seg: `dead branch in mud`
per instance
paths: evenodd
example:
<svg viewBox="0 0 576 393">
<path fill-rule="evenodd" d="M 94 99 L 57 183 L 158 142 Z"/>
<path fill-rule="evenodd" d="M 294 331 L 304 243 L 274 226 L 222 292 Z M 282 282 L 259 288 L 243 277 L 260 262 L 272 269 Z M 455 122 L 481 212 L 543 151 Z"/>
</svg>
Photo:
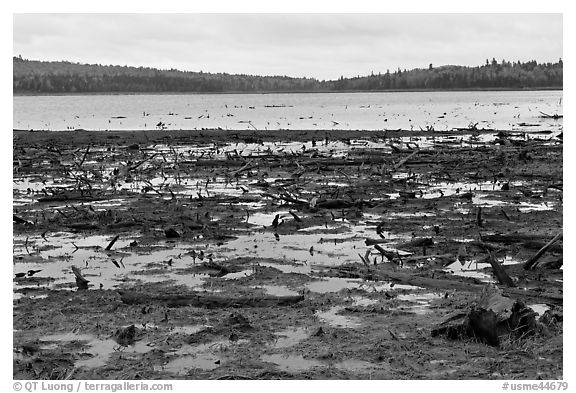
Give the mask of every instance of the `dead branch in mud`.
<svg viewBox="0 0 576 393">
<path fill-rule="evenodd" d="M 128 172 L 132 171 L 136 169 L 146 162 L 157 156 L 160 153 L 155 153 L 151 155 L 142 160 L 135 164 L 128 167 L 127 170 Z"/>
<path fill-rule="evenodd" d="M 541 115 L 540 117 L 543 118 L 547 118 L 556 120 L 564 117 L 563 116 L 563 115 L 556 114 L 552 115 L 545 113 L 540 111 Z"/>
<path fill-rule="evenodd" d="M 254 166 L 253 164 L 253 160 L 249 160 L 248 162 L 239 169 L 231 172 L 229 174 L 234 177 L 234 176 L 238 176 L 244 171 L 253 169 L 253 168 L 258 166 L 258 164 L 257 162 Z"/>
<path fill-rule="evenodd" d="M 408 156 L 401 160 L 396 164 L 394 165 L 393 170 L 395 171 L 397 170 L 408 161 L 419 153 L 420 151 L 419 147 L 415 147 L 417 148 Z"/>
<path fill-rule="evenodd" d="M 86 159 L 90 149 L 90 144 L 86 149 L 86 150 L 79 164 L 78 163 L 78 168 L 81 168 Z"/>
<path fill-rule="evenodd" d="M 73 273 L 75 276 L 76 283 L 79 290 L 84 290 L 88 289 L 88 286 L 89 280 L 85 279 L 81 273 L 80 269 L 75 266 L 71 267 Z"/>
<path fill-rule="evenodd" d="M 170 307 L 189 306 L 211 308 L 244 307 L 262 307 L 285 306 L 293 305 L 303 300 L 304 296 L 300 295 L 294 296 L 269 296 L 247 297 L 229 297 L 209 295 L 191 294 L 170 294 L 156 295 L 143 292 L 127 291 L 118 291 L 123 302 L 127 304 L 144 304 L 154 302 L 165 304 Z"/>
<path fill-rule="evenodd" d="M 390 251 L 386 250 L 377 244 L 374 244 L 374 248 L 384 257 L 390 262 L 397 264 L 401 264 L 402 260 L 398 252 L 399 251 Z M 400 260 L 398 261 L 400 262 L 396 262 L 396 259 Z"/>
<path fill-rule="evenodd" d="M 555 242 L 562 238 L 563 234 L 562 232 L 557 235 L 545 245 L 533 256 L 528 260 L 525 262 L 523 266 L 525 270 L 530 270 L 534 268 L 541 257 L 548 249 L 552 247 Z"/>
<path fill-rule="evenodd" d="M 482 212 L 482 208 L 479 206 L 477 209 L 476 219 L 476 223 L 478 227 L 482 228 L 483 226 Z"/>
<path fill-rule="evenodd" d="M 264 197 L 268 197 L 273 199 L 280 200 L 291 203 L 299 205 L 308 205 L 309 203 L 308 201 L 300 200 L 287 195 L 275 195 L 268 193 L 262 193 L 263 198 Z"/>
<path fill-rule="evenodd" d="M 33 223 L 27 220 L 23 219 L 19 217 L 14 214 L 13 215 L 13 222 L 17 224 L 32 225 L 33 225 Z"/>
<path fill-rule="evenodd" d="M 109 243 L 105 249 L 105 251 L 111 250 L 111 249 L 117 240 L 119 239 L 119 235 L 116 235 Z"/>
<path fill-rule="evenodd" d="M 221 277 L 232 272 L 232 271 L 225 266 L 212 261 L 207 261 L 209 262 L 204 262 L 203 265 L 204 267 L 211 270 L 215 270 L 217 273 L 214 275 L 217 277 Z"/>
<path fill-rule="evenodd" d="M 500 283 L 509 287 L 514 287 L 516 286 L 513 281 L 506 272 L 502 266 L 495 259 L 490 251 L 488 251 L 488 261 L 492 267 L 495 275 L 499 282 Z"/>
</svg>

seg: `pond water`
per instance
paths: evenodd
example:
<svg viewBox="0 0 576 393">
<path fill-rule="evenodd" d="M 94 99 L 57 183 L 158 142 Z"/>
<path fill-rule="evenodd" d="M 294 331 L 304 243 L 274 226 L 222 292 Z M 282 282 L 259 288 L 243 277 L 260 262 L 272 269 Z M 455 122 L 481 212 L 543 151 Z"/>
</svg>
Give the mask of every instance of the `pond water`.
<svg viewBox="0 0 576 393">
<path fill-rule="evenodd" d="M 60 130 L 75 129 L 98 130 L 125 130 L 158 129 L 158 123 L 162 122 L 166 129 L 179 129 L 192 130 L 221 128 L 226 129 L 288 129 L 292 130 L 311 129 L 329 130 L 333 129 L 366 130 L 401 129 L 426 129 L 428 125 L 439 131 L 468 127 L 470 123 L 478 123 L 477 128 L 532 131 L 545 130 L 561 130 L 563 120 L 541 118 L 541 112 L 551 115 L 562 114 L 562 91 L 452 91 L 448 92 L 382 92 L 358 93 L 221 94 L 141 94 L 50 96 L 14 96 L 13 101 L 13 129 Z"/>
</svg>

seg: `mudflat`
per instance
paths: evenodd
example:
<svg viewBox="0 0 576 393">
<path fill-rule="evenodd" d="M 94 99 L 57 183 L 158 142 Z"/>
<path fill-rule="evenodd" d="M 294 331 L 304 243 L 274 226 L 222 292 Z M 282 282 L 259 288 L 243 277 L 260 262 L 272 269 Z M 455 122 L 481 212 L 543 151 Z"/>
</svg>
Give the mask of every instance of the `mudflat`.
<svg viewBox="0 0 576 393">
<path fill-rule="evenodd" d="M 562 379 L 563 334 L 562 207 L 563 135 L 556 132 L 524 133 L 474 129 L 444 132 L 414 131 L 173 131 L 45 132 L 13 131 L 14 379 Z M 453 315 L 474 310 L 488 289 L 533 309 L 535 323 L 526 334 L 501 333 L 497 345 L 489 345 L 476 330 L 476 337 L 453 337 L 431 333 Z"/>
</svg>

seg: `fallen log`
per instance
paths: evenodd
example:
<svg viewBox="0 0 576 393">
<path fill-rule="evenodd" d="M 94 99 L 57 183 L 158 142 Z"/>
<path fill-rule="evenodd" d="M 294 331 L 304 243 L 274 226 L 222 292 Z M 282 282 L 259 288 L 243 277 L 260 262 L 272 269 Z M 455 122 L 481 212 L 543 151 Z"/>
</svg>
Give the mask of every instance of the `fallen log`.
<svg viewBox="0 0 576 393">
<path fill-rule="evenodd" d="M 416 238 L 410 241 L 397 245 L 397 248 L 409 248 L 424 247 L 433 246 L 434 244 L 432 238 Z"/>
<path fill-rule="evenodd" d="M 367 246 L 371 246 L 373 245 L 386 243 L 390 242 L 390 240 L 384 239 L 376 239 L 366 238 L 365 241 L 365 245 Z"/>
<path fill-rule="evenodd" d="M 528 260 L 527 260 L 523 266 L 525 270 L 530 270 L 534 268 L 541 257 L 552 245 L 560 239 L 561 239 L 563 234 L 562 235 L 562 232 L 557 235 L 544 246 L 532 257 Z"/>
<path fill-rule="evenodd" d="M 100 201 L 106 199 L 105 197 L 101 196 L 85 195 L 70 193 L 68 194 L 59 194 L 48 196 L 38 198 L 38 202 L 42 203 L 51 202 L 79 201 Z"/>
<path fill-rule="evenodd" d="M 333 209 L 348 208 L 354 205 L 356 203 L 348 201 L 347 201 L 340 199 L 335 199 L 333 200 L 328 200 L 316 203 L 319 208 Z"/>
<path fill-rule="evenodd" d="M 478 241 L 469 241 L 471 242 L 462 243 L 469 245 L 477 247 L 483 250 L 490 251 L 495 251 L 502 250 L 503 248 L 494 244 Z"/>
<path fill-rule="evenodd" d="M 395 271 L 387 271 L 379 270 L 377 271 L 371 271 L 371 277 L 383 281 L 394 281 L 401 284 L 411 285 L 416 286 L 433 289 L 452 290 L 459 290 L 471 292 L 481 292 L 485 286 L 475 281 L 466 278 L 458 279 L 447 279 L 418 276 L 410 273 Z"/>
<path fill-rule="evenodd" d="M 199 294 L 166 294 L 156 295 L 142 292 L 126 291 L 118 291 L 123 302 L 127 304 L 144 304 L 152 302 L 162 303 L 170 307 L 189 306 L 211 308 L 242 307 L 260 307 L 289 306 L 298 303 L 304 299 L 304 295 L 288 296 L 270 296 L 248 297 L 229 297 Z"/>
<path fill-rule="evenodd" d="M 491 235 L 480 235 L 482 241 L 489 242 L 509 244 L 517 243 L 521 243 L 531 241 L 540 240 L 541 238 L 540 236 L 519 234 L 495 234 Z"/>
<path fill-rule="evenodd" d="M 89 230 L 93 230 L 100 229 L 100 226 L 94 223 L 74 223 L 70 224 L 65 225 L 71 229 L 76 231 Z"/>
</svg>

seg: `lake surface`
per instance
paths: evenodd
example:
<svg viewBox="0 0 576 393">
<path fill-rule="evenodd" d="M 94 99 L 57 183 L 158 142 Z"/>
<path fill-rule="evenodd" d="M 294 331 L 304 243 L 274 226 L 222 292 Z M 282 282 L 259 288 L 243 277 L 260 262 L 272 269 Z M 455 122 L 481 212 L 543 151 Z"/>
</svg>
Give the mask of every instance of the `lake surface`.
<svg viewBox="0 0 576 393">
<path fill-rule="evenodd" d="M 363 93 L 245 94 L 173 94 L 128 95 L 18 96 L 13 97 L 13 129 L 55 130 L 79 129 L 94 130 L 134 130 L 157 129 L 160 122 L 168 129 L 194 130 L 219 128 L 226 129 L 266 129 L 291 130 L 314 129 L 328 130 L 335 129 L 359 130 L 416 129 L 432 127 L 437 131 L 450 130 L 478 123 L 477 128 L 531 131 L 549 130 L 562 131 L 563 120 L 541 118 L 541 112 L 552 115 L 562 113 L 562 91 L 458 91 L 454 92 L 385 92 Z"/>
</svg>

